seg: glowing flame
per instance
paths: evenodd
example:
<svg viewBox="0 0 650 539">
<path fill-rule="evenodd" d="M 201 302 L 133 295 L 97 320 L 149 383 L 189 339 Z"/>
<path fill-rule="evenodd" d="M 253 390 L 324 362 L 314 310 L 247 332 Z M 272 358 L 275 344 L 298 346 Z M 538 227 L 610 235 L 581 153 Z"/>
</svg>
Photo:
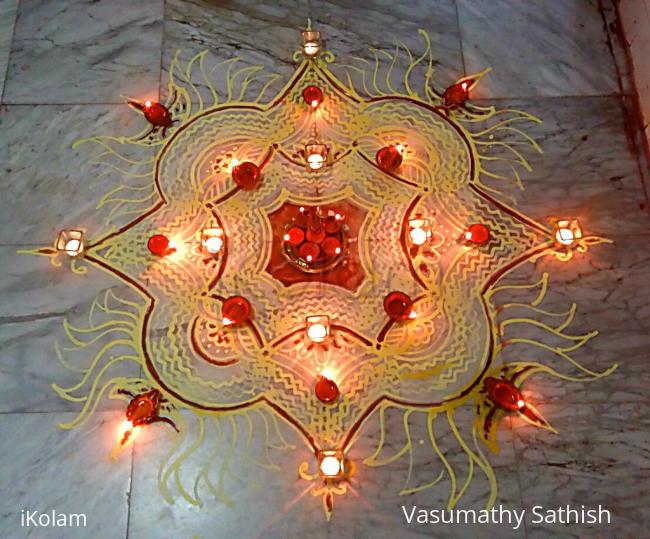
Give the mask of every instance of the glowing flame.
<svg viewBox="0 0 650 539">
<path fill-rule="evenodd" d="M 227 326 L 233 324 L 233 320 L 230 319 L 226 317 L 225 316 L 222 320 L 222 324 L 225 326 Z"/>
<path fill-rule="evenodd" d="M 71 239 L 66 242 L 65 247 L 66 252 L 69 256 L 74 257 L 80 254 L 82 249 L 82 245 L 80 240 L 76 239 Z"/>
<path fill-rule="evenodd" d="M 517 406 L 520 410 L 524 408 L 525 406 L 525 401 L 523 399 L 519 399 L 517 402 Z"/>
<path fill-rule="evenodd" d="M 343 469 L 343 463 L 337 457 L 328 455 L 323 458 L 320 464 L 320 470 L 323 475 L 327 477 L 336 477 Z"/>
<path fill-rule="evenodd" d="M 311 154 L 308 158 L 308 162 L 311 169 L 316 170 L 321 169 L 324 163 L 324 158 L 322 155 L 318 154 Z"/>
<path fill-rule="evenodd" d="M 413 310 L 411 310 L 408 316 L 409 316 L 410 319 L 415 319 L 417 317 L 417 313 Z"/>
<path fill-rule="evenodd" d="M 426 242 L 428 238 L 428 233 L 422 228 L 418 227 L 416 228 L 412 228 L 409 233 L 411 240 L 414 245 L 422 245 Z"/>
<path fill-rule="evenodd" d="M 309 338 L 314 342 L 318 343 L 324 341 L 328 334 L 328 329 L 324 324 L 316 323 L 309 326 L 307 332 Z"/>
<path fill-rule="evenodd" d="M 318 100 L 315 99 L 311 101 L 311 105 L 313 108 L 317 108 L 319 104 Z"/>
<path fill-rule="evenodd" d="M 332 369 L 333 368 L 327 367 L 321 371 L 320 375 L 326 379 L 335 381 L 334 377 L 334 373 Z"/>
<path fill-rule="evenodd" d="M 152 106 L 152 102 L 150 100 L 146 100 L 144 105 L 145 105 L 146 108 L 150 108 Z"/>
<path fill-rule="evenodd" d="M 235 158 L 233 158 L 230 163 L 228 169 L 229 172 L 233 172 L 231 171 L 240 164 L 240 163 L 239 159 Z"/>
<path fill-rule="evenodd" d="M 121 422 L 117 430 L 118 432 L 117 442 L 110 455 L 113 460 L 117 459 L 121 450 L 132 442 L 137 436 L 141 430 L 141 426 L 134 426 L 131 421 L 127 420 Z"/>
</svg>

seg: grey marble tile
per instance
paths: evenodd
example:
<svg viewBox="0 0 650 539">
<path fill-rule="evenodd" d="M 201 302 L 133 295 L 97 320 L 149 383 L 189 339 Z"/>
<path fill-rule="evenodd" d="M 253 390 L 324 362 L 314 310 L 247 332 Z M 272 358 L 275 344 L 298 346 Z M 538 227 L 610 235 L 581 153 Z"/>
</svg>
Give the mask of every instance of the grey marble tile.
<svg viewBox="0 0 650 539">
<path fill-rule="evenodd" d="M 74 410 L 79 411 L 84 403 L 72 403 L 61 398 L 52 387 L 53 382 L 64 388 L 75 386 L 83 379 L 83 373 L 68 369 L 59 361 L 55 348 L 58 343 L 65 350 L 72 345 L 64 326 L 64 321 L 75 327 L 84 330 L 89 327 L 88 318 L 94 299 L 103 300 L 107 293 L 131 300 L 136 299 L 127 287 L 118 282 L 113 277 L 91 267 L 86 275 L 73 274 L 64 262 L 63 267 L 53 268 L 48 258 L 16 253 L 17 247 L 0 247 L 0 265 L 3 269 L 3 278 L 0 288 L 0 378 L 3 390 L 0 396 L 0 412 Z M 101 348 L 118 334 L 109 333 L 82 348 L 65 351 L 65 356 L 74 368 L 87 368 Z M 112 376 L 138 376 L 141 367 L 131 362 L 118 361 L 106 371 L 101 380 L 106 381 Z M 109 355 L 118 356 L 128 350 L 126 346 L 112 346 L 97 364 L 100 369 L 108 362 Z M 98 409 L 122 407 L 121 403 L 110 401 L 104 396 L 99 402 Z M 89 393 L 94 376 L 75 394 L 79 396 Z M 85 342 L 91 341 L 99 332 L 73 335 Z M 96 326 L 103 315 L 99 310 L 93 318 Z"/>
<path fill-rule="evenodd" d="M 0 150 L 3 172 L 0 182 L 3 194 L 0 204 L 0 244 L 14 244 L 29 243 L 51 245 L 61 228 L 85 228 L 90 239 L 94 238 L 110 229 L 105 224 L 114 206 L 110 204 L 97 208 L 102 196 L 121 185 L 151 185 L 151 178 L 131 179 L 122 172 L 141 173 L 152 170 L 152 165 L 135 166 L 112 156 L 102 158 L 109 166 L 93 162 L 106 149 L 93 144 L 85 144 L 73 149 L 72 144 L 80 139 L 98 135 L 131 136 L 144 129 L 146 122 L 143 117 L 124 105 L 86 105 L 82 106 L 5 106 L 1 117 Z M 120 147 L 127 159 L 146 160 L 152 155 L 150 149 Z M 113 220 L 114 227 L 122 224 L 133 216 Z M 110 166 L 119 166 L 122 171 Z"/>
<path fill-rule="evenodd" d="M 618 82 L 598 2 L 589 2 L 581 0 L 558 0 L 554 2 L 515 2 L 508 0 L 482 2 L 459 0 L 458 5 L 465 66 L 468 73 L 477 72 L 490 65 L 494 69 L 476 89 L 476 95 L 498 97 L 606 95 L 618 92 Z"/>
<path fill-rule="evenodd" d="M 601 505 L 612 512 L 612 524 L 571 525 L 567 526 L 545 523 L 529 526 L 529 537 L 632 537 L 643 535 L 646 520 L 645 511 L 650 493 L 648 489 L 649 457 L 647 448 L 649 439 L 647 408 L 631 404 L 618 404 L 604 403 L 600 405 L 550 406 L 544 411 L 560 432 L 560 436 L 553 436 L 528 426 L 515 427 L 515 446 L 518 453 L 523 499 L 527 506 L 542 505 L 552 509 L 569 504 L 575 507 Z"/>
<path fill-rule="evenodd" d="M 515 199 L 517 208 L 545 225 L 550 216 L 573 215 L 579 218 L 585 231 L 610 237 L 650 232 L 650 217 L 639 178 L 636 157 L 628 142 L 622 108 L 618 98 L 570 98 L 566 99 L 528 99 L 494 103 L 497 107 L 519 109 L 537 116 L 542 123 L 520 122 L 517 126 L 536 140 L 544 153 L 538 154 L 524 146 L 516 147 L 526 156 L 532 168 L 531 172 L 518 168 L 525 189 L 514 188 L 512 183 L 487 180 L 488 186 L 503 190 L 505 200 Z M 505 157 L 505 151 L 488 148 L 482 154 L 488 157 Z M 490 164 L 488 169 L 501 173 L 508 173 L 508 165 Z"/>
<path fill-rule="evenodd" d="M 61 268 L 52 266 L 49 258 L 30 254 L 20 254 L 16 251 L 30 246 L 0 246 L 0 260 L 3 270 L 3 279 L 0 288 L 2 299 L 0 306 L 0 323 L 18 323 L 74 315 L 86 316 L 93 300 L 110 289 L 122 294 L 128 289 L 112 276 L 98 269 L 90 267 L 86 274 L 80 275 L 70 271 L 68 260 L 63 261 Z"/>
<path fill-rule="evenodd" d="M 0 399 L 0 413 L 70 411 L 80 412 L 85 403 L 65 400 L 54 391 L 53 384 L 64 389 L 74 387 L 82 381 L 83 372 L 70 370 L 60 362 L 55 351 L 55 343 L 65 348 L 71 345 L 64 331 L 63 317 L 28 322 L 0 325 L 0 378 L 3 389 Z M 132 362 L 124 361 L 115 363 L 99 378 L 99 388 L 113 376 L 139 377 L 140 366 Z M 78 352 L 65 354 L 68 361 L 77 368 L 88 367 L 101 346 L 109 343 L 107 337 L 96 344 Z M 104 393 L 97 403 L 97 410 L 117 409 L 123 410 L 124 402 L 108 399 Z M 80 397 L 90 394 L 95 375 L 72 394 Z M 115 356 L 129 353 L 129 347 L 114 345 L 108 351 Z M 109 362 L 109 355 L 105 355 L 98 364 L 95 373 Z"/>
<path fill-rule="evenodd" d="M 65 413 L 46 414 L 0 414 L 0 460 L 3 471 L 0 483 L 4 494 L 0 503 L 0 534 L 7 539 L 45 539 L 103 537 L 122 537 L 126 536 L 128 507 L 127 494 L 130 487 L 131 458 L 128 450 L 117 463 L 107 458 L 115 442 L 115 433 L 122 416 L 114 413 L 100 413 L 86 426 L 76 431 L 65 431 L 58 428 L 57 423 L 69 421 L 73 416 Z M 21 527 L 21 513 L 22 509 L 30 511 L 85 514 L 87 527 Z"/>
<path fill-rule="evenodd" d="M 113 103 L 122 101 L 120 95 L 140 96 L 157 93 L 159 83 L 163 1 L 159 0 L 145 0 L 135 3 L 123 0 L 109 2 L 24 0 L 20 2 L 4 98 L 5 103 Z"/>
<path fill-rule="evenodd" d="M 312 18 L 314 27 L 323 32 L 324 48 L 332 51 L 337 58 L 335 64 L 350 64 L 355 56 L 373 60 L 370 47 L 393 53 L 396 40 L 400 40 L 416 53 L 422 53 L 425 45 L 417 30 L 423 28 L 431 35 L 436 81 L 441 85 L 447 84 L 462 76 L 462 63 L 455 5 L 449 0 L 419 1 L 406 4 L 375 0 L 359 5 L 344 1 L 313 1 L 311 11 L 307 3 L 294 0 L 254 3 L 244 0 L 222 4 L 199 0 L 184 1 L 172 0 L 166 2 L 165 31 L 163 54 L 163 71 L 167 69 L 177 50 L 181 52 L 180 59 L 186 61 L 199 52 L 210 49 L 205 61 L 207 72 L 218 63 L 236 57 L 242 58 L 237 67 L 262 65 L 270 72 L 282 76 L 265 94 L 269 99 L 283 86 L 296 68 L 291 57 L 300 44 L 300 30 L 304 28 L 308 17 Z M 226 66 L 216 69 L 210 80 L 223 92 Z M 253 95 L 263 85 L 251 84 L 249 95 Z M 197 85 L 201 93 L 205 92 L 197 75 Z M 221 21 L 218 26 L 213 24 L 214 19 Z"/>
<path fill-rule="evenodd" d="M 2 96 L 4 89 L 5 79 L 13 35 L 14 27 L 18 5 L 17 0 L 0 0 L 0 96 Z"/>
<path fill-rule="evenodd" d="M 633 77 L 630 71 L 630 66 L 627 58 L 625 32 L 617 9 L 615 0 L 604 0 L 601 2 L 602 8 L 602 12 L 606 25 L 608 36 L 608 42 L 611 48 L 619 79 L 619 83 L 622 93 L 629 96 L 633 91 Z"/>
</svg>

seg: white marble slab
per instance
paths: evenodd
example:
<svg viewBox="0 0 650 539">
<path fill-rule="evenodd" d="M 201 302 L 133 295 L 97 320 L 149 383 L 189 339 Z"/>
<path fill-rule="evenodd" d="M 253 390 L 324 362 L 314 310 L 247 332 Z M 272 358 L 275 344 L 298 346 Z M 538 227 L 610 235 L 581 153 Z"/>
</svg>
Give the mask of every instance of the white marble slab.
<svg viewBox="0 0 650 539">
<path fill-rule="evenodd" d="M 476 89 L 475 95 L 497 97 L 605 95 L 618 92 L 619 88 L 612 57 L 607 41 L 607 35 L 599 8 L 599 3 L 580 0 L 569 0 L 518 2 L 507 0 L 480 2 L 469 0 L 458 0 L 458 6 L 465 64 L 468 73 L 477 72 L 490 65 L 494 70 Z"/>
<path fill-rule="evenodd" d="M 552 508 L 569 505 L 601 506 L 612 511 L 612 523 L 608 525 L 567 525 L 539 524 L 528 528 L 529 537 L 570 537 L 581 538 L 643 536 L 645 532 L 648 475 L 650 471 L 648 448 L 650 440 L 647 407 L 633 404 L 614 404 L 605 402 L 598 405 L 549 405 L 542 410 L 560 432 L 560 436 L 554 436 L 520 424 L 515 427 L 515 445 L 518 455 L 523 500 L 526 506 L 542 505 Z"/>
<path fill-rule="evenodd" d="M 115 432 L 122 419 L 119 413 L 98 413 L 87 426 L 71 432 L 58 429 L 57 423 L 70 421 L 74 416 L 66 413 L 45 413 L 41 414 L 0 414 L 0 462 L 3 472 L 0 478 L 0 484 L 4 494 L 0 503 L 0 535 L 7 539 L 46 539 L 102 537 L 125 537 L 127 532 L 128 498 L 131 467 L 130 450 L 126 451 L 121 460 L 115 462 L 107 458 L 115 441 Z M 87 526 L 78 528 L 44 527 L 21 527 L 21 510 L 50 512 L 54 509 L 59 513 L 82 513 L 86 515 Z"/>
<path fill-rule="evenodd" d="M 147 125 L 143 117 L 125 105 L 81 105 L 77 106 L 6 106 L 2 113 L 0 137 L 0 154 L 4 173 L 0 178 L 3 196 L 0 200 L 0 244 L 20 244 L 27 243 L 51 245 L 61 228 L 85 228 L 90 239 L 108 231 L 105 223 L 113 207 L 109 204 L 96 209 L 103 195 L 123 184 L 138 185 L 150 183 L 148 178 L 133 180 L 116 169 L 92 162 L 105 149 L 93 144 L 86 144 L 73 149 L 72 144 L 80 139 L 97 135 L 128 136 L 138 134 Z M 135 160 L 146 160 L 152 153 L 141 148 L 127 149 L 125 157 Z M 103 160 L 117 166 L 128 172 L 141 172 L 145 170 L 108 156 Z M 133 216 L 114 222 L 122 224 Z"/>
<path fill-rule="evenodd" d="M 157 92 L 160 72 L 160 46 L 162 34 L 162 0 L 145 0 L 135 3 L 125 0 L 93 2 L 83 0 L 50 2 L 37 0 L 20 1 L 4 99 L 4 103 L 119 103 L 121 94 L 136 96 Z"/>
<path fill-rule="evenodd" d="M 14 26 L 18 4 L 18 0 L 0 0 L 0 96 L 2 96 L 9 57 L 10 53 Z"/>
</svg>

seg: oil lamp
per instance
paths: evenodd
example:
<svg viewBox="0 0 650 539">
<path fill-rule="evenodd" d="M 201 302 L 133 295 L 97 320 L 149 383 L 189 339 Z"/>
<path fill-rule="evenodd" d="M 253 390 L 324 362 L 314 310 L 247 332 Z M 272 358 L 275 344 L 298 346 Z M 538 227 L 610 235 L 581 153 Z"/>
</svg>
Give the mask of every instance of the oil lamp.
<svg viewBox="0 0 650 539">
<path fill-rule="evenodd" d="M 316 396 L 322 403 L 327 404 L 335 402 L 339 396 L 339 391 L 338 386 L 334 380 L 324 373 L 319 378 L 316 384 L 315 389 Z"/>
<path fill-rule="evenodd" d="M 308 316 L 306 320 L 307 335 L 313 342 L 318 343 L 322 342 L 330 335 L 330 330 L 329 317 L 325 315 L 314 315 L 312 316 Z"/>
<path fill-rule="evenodd" d="M 482 245 L 486 243 L 490 240 L 490 230 L 486 225 L 482 224 L 471 224 L 468 228 L 464 234 L 464 238 L 467 243 L 477 245 Z"/>
<path fill-rule="evenodd" d="M 231 171 L 233 179 L 238 186 L 245 190 L 251 190 L 256 187 L 260 178 L 260 169 L 255 163 L 247 161 L 241 163 L 234 159 L 231 164 L 232 168 Z"/>
<path fill-rule="evenodd" d="M 414 318 L 415 314 L 413 310 L 413 302 L 409 296 L 402 292 L 398 291 L 393 291 L 386 296 L 383 303 L 384 309 L 390 318 L 397 321 L 402 321 Z"/>
<path fill-rule="evenodd" d="M 522 411 L 526 406 L 523 396 L 517 387 L 509 381 L 493 377 L 487 377 L 484 381 L 484 388 L 490 398 L 498 408 L 508 411 Z"/>
<path fill-rule="evenodd" d="M 56 245 L 56 249 L 60 252 L 64 252 L 71 257 L 76 257 L 82 254 L 84 247 L 84 241 L 83 239 L 84 235 L 83 231 L 77 230 L 62 230 L 59 234 Z"/>
<path fill-rule="evenodd" d="M 313 58 L 317 56 L 320 50 L 321 44 L 321 32 L 308 29 L 301 33 L 302 41 L 302 50 L 304 55 L 309 58 Z"/>
<path fill-rule="evenodd" d="M 202 230 L 201 235 L 201 244 L 203 249 L 208 253 L 212 255 L 217 255 L 223 249 L 224 243 L 224 233 L 222 228 L 207 228 Z"/>
<path fill-rule="evenodd" d="M 152 236 L 148 239 L 147 246 L 150 252 L 155 255 L 161 257 L 165 256 L 171 253 L 175 250 L 170 244 L 170 242 L 167 236 L 161 234 L 157 234 Z"/>
<path fill-rule="evenodd" d="M 304 242 L 305 238 L 305 234 L 303 230 L 298 226 L 293 226 L 284 234 L 283 239 L 284 241 L 294 246 L 300 245 Z"/>
<path fill-rule="evenodd" d="M 318 466 L 321 477 L 332 480 L 341 479 L 343 478 L 344 470 L 344 459 L 342 451 L 336 450 L 322 450 L 318 452 Z"/>
<path fill-rule="evenodd" d="M 302 93 L 304 101 L 313 109 L 317 109 L 323 100 L 323 93 L 320 88 L 310 85 L 305 88 Z"/>
<path fill-rule="evenodd" d="M 224 301 L 222 308 L 222 323 L 225 325 L 238 325 L 244 323 L 249 319 L 251 312 L 251 306 L 248 300 L 241 296 L 232 296 Z"/>
<path fill-rule="evenodd" d="M 472 81 L 465 80 L 448 87 L 443 94 L 443 106 L 447 109 L 461 107 L 469 98 L 469 92 Z"/>
<path fill-rule="evenodd" d="M 328 153 L 328 149 L 326 145 L 319 142 L 315 139 L 306 144 L 305 149 L 306 160 L 309 168 L 314 171 L 320 170 L 326 163 Z"/>
<path fill-rule="evenodd" d="M 432 234 L 431 231 L 431 227 L 429 219 L 423 218 L 415 218 L 409 220 L 409 239 L 412 245 L 420 246 L 426 243 L 430 238 Z"/>
<path fill-rule="evenodd" d="M 310 263 L 317 259 L 320 254 L 320 248 L 317 243 L 311 242 L 305 242 L 300 246 L 299 251 L 300 257 L 304 259 L 306 262 Z"/>
<path fill-rule="evenodd" d="M 127 101 L 129 105 L 142 112 L 145 118 L 153 127 L 166 129 L 171 126 L 174 122 L 172 115 L 168 108 L 159 102 L 148 100 L 141 102 L 131 99 Z"/>
<path fill-rule="evenodd" d="M 383 147 L 377 152 L 376 157 L 377 163 L 381 169 L 390 172 L 394 171 L 402 164 L 403 158 L 403 147 L 400 143 L 396 145 L 391 145 Z"/>
<path fill-rule="evenodd" d="M 582 232 L 577 219 L 561 219 L 556 221 L 555 226 L 554 235 L 556 244 L 561 247 L 573 247 L 582 237 Z"/>
</svg>

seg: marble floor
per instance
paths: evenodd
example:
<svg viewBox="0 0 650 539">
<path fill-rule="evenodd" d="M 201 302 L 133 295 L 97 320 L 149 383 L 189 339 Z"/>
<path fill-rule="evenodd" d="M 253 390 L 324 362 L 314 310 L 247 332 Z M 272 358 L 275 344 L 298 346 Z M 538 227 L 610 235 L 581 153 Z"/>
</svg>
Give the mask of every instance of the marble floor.
<svg viewBox="0 0 650 539">
<path fill-rule="evenodd" d="M 0 538 L 15 538 L 299 538 L 524 537 L 629 538 L 648 536 L 650 492 L 650 291 L 648 285 L 650 230 L 648 197 L 624 106 L 629 88 L 621 47 L 614 30 L 615 11 L 609 0 L 491 0 L 435 0 L 351 2 L 347 0 L 227 0 L 0 0 L 0 187 L 0 487 Z M 120 96 L 165 96 L 168 64 L 178 49 L 185 58 L 207 48 L 216 61 L 239 55 L 244 63 L 261 64 L 286 77 L 292 72 L 296 33 L 309 15 L 339 58 L 364 55 L 368 47 L 392 51 L 394 38 L 418 50 L 420 27 L 431 35 L 438 84 L 442 85 L 489 65 L 494 69 L 476 90 L 480 101 L 524 109 L 545 120 L 531 129 L 545 153 L 532 157 L 532 171 L 521 175 L 527 190 L 511 192 L 522 210 L 541 222 L 558 210 L 580 214 L 586 227 L 614 240 L 612 246 L 597 246 L 568 269 L 553 271 L 550 302 L 564 310 L 571 300 L 579 305 L 574 330 L 598 328 L 601 332 L 577 357 L 596 371 L 618 362 L 620 368 L 607 379 L 577 385 L 541 379 L 534 398 L 560 434 L 554 435 L 512 420 L 501 431 L 502 453 L 490 459 L 500 480 L 497 503 L 517 507 L 603 504 L 614 516 L 609 526 L 527 525 L 515 531 L 506 527 L 455 528 L 405 524 L 400 505 L 439 507 L 446 503 L 445 492 L 435 489 L 399 498 L 398 465 L 368 474 L 360 492 L 338 504 L 333 521 L 325 523 L 319 499 L 299 495 L 304 487 L 289 474 L 241 471 L 242 481 L 232 481 L 233 508 L 213 499 L 198 508 L 178 499 L 170 505 L 158 494 L 158 464 L 171 442 L 157 431 L 144 433 L 116 463 L 106 459 L 121 412 L 108 399 L 86 425 L 75 432 L 57 429 L 79 408 L 54 394 L 51 383 L 75 383 L 58 363 L 53 344 L 64 337 L 63 320 L 84 317 L 96 295 L 122 287 L 107 275 L 93 271 L 82 277 L 53 269 L 47 259 L 16 255 L 16 250 L 50 244 L 58 229 L 83 222 L 91 235 L 103 218 L 94 204 L 112 185 L 72 143 L 80 137 L 99 132 L 132 132 L 136 119 Z M 88 528 L 67 530 L 20 527 L 22 510 L 86 512 Z M 479 484 L 471 488 L 461 506 L 481 508 L 487 485 Z M 553 263 L 541 261 L 529 270 L 533 276 Z M 418 463 L 419 473 L 427 474 L 427 460 Z M 280 461 L 298 457 L 278 454 Z"/>
</svg>

